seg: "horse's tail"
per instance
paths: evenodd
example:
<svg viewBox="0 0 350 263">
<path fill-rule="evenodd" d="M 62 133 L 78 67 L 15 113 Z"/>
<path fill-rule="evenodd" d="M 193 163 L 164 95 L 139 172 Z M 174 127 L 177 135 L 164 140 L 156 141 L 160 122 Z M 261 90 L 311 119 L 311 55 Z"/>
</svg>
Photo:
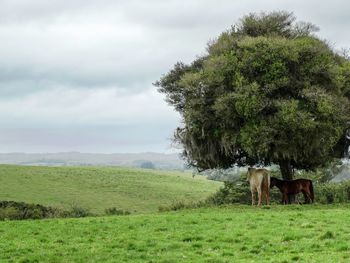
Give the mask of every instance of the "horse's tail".
<svg viewBox="0 0 350 263">
<path fill-rule="evenodd" d="M 264 191 L 265 196 L 266 200 L 266 204 L 269 205 L 270 203 L 270 184 L 271 184 L 270 180 L 270 176 L 268 172 L 266 170 L 263 175 L 263 181 L 264 181 L 263 183 L 265 188 Z"/>
<path fill-rule="evenodd" d="M 268 172 L 266 170 L 263 175 L 263 178 L 264 184 L 266 187 L 266 191 L 269 191 L 271 182 L 270 176 Z"/>
<path fill-rule="evenodd" d="M 313 203 L 314 201 L 314 193 L 313 184 L 311 180 L 310 181 L 310 196 Z"/>
</svg>

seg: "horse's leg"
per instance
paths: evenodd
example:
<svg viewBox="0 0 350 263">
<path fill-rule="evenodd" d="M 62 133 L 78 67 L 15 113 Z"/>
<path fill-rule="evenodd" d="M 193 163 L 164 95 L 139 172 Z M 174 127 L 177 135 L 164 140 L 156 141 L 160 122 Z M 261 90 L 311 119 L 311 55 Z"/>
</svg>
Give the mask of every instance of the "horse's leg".
<svg viewBox="0 0 350 263">
<path fill-rule="evenodd" d="M 308 203 L 312 203 L 313 202 L 311 194 L 308 188 L 306 191 L 305 189 L 305 195 L 306 193 L 305 199 L 305 201 L 307 197 L 308 199 Z"/>
<path fill-rule="evenodd" d="M 267 191 L 267 205 L 271 204 L 270 203 L 270 191 L 271 179 L 269 175 L 267 177 L 267 187 L 266 185 L 267 189 L 266 187 Z"/>
<path fill-rule="evenodd" d="M 262 191 L 260 187 L 257 189 L 258 195 L 258 206 L 261 206 L 262 195 Z"/>
<path fill-rule="evenodd" d="M 252 204 L 253 207 L 255 204 L 255 190 L 252 186 L 251 188 L 251 192 Z"/>
<path fill-rule="evenodd" d="M 282 196 L 281 204 L 284 204 L 284 194 L 285 193 L 281 192 Z"/>
<path fill-rule="evenodd" d="M 269 189 L 267 189 L 265 194 L 266 196 L 266 204 L 269 205 L 270 199 L 269 193 Z"/>
<path fill-rule="evenodd" d="M 288 197 L 287 193 L 283 193 L 283 197 L 282 202 L 284 204 L 288 204 Z"/>
<path fill-rule="evenodd" d="M 305 203 L 305 204 L 309 203 L 309 198 L 310 200 L 308 193 L 304 190 L 301 191 L 304 197 Z"/>
<path fill-rule="evenodd" d="M 270 179 L 268 175 L 267 174 L 264 178 L 263 185 L 263 199 L 267 200 L 266 201 L 266 205 L 269 205 L 269 193 L 270 183 Z"/>
</svg>

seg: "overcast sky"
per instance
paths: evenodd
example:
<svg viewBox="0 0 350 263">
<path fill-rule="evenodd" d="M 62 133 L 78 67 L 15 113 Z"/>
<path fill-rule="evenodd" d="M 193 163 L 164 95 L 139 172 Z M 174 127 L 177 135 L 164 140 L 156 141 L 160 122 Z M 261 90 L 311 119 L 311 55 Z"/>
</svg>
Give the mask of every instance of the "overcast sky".
<svg viewBox="0 0 350 263">
<path fill-rule="evenodd" d="M 350 5 L 348 0 L 321 1 L 317 0 L 155 0 L 68 0 L 0 0 L 0 152 L 52 152 L 73 151 L 106 153 L 119 152 L 171 152 L 171 138 L 174 130 L 179 124 L 179 117 L 152 85 L 178 61 L 190 62 L 198 55 L 205 53 L 206 43 L 237 22 L 239 18 L 251 12 L 279 10 L 293 11 L 299 20 L 312 22 L 320 27 L 319 36 L 329 40 L 337 49 L 350 47 Z"/>
</svg>

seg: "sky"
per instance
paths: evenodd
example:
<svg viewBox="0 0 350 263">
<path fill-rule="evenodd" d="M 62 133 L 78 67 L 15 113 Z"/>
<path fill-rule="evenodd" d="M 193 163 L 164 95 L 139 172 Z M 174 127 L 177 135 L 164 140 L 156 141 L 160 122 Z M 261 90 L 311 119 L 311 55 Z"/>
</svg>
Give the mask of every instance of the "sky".
<svg viewBox="0 0 350 263">
<path fill-rule="evenodd" d="M 188 63 L 205 52 L 206 44 L 250 12 L 283 10 L 294 12 L 298 20 L 311 22 L 321 28 L 317 35 L 330 41 L 335 49 L 350 48 L 350 2 L 346 0 L 321 1 L 316 0 L 133 0 L 0 0 L 0 152 L 64 152 L 73 151 L 99 153 L 158 152 L 166 153 L 179 151 L 171 143 L 173 132 L 180 123 L 180 116 L 164 101 L 164 97 L 152 84 L 171 69 L 178 60 Z"/>
</svg>

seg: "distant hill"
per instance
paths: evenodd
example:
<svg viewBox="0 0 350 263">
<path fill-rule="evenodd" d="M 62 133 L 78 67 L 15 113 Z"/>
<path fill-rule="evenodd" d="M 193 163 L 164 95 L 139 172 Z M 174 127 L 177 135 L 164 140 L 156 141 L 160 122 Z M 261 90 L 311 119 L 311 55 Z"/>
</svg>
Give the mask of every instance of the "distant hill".
<svg viewBox="0 0 350 263">
<path fill-rule="evenodd" d="M 104 154 L 91 153 L 69 152 L 64 152 L 62 153 L 0 153 L 0 164 L 34 165 L 55 166 L 113 166 L 136 167 L 144 167 L 145 162 L 149 165 L 150 161 L 155 169 L 174 170 L 184 170 L 184 161 L 179 156 L 179 154 L 171 154 L 153 153 L 149 152 L 145 153 L 126 153 Z"/>
<path fill-rule="evenodd" d="M 68 209 L 73 205 L 87 209 L 94 213 L 103 214 L 105 209 L 114 207 L 134 213 L 156 212 L 160 206 L 169 205 L 176 201 L 197 202 L 216 192 L 222 183 L 211 181 L 202 176 L 192 177 L 191 173 L 186 172 L 114 167 L 60 167 L 32 166 L 0 165 L 0 200 L 10 200 L 14 201 L 39 204 Z"/>
</svg>

